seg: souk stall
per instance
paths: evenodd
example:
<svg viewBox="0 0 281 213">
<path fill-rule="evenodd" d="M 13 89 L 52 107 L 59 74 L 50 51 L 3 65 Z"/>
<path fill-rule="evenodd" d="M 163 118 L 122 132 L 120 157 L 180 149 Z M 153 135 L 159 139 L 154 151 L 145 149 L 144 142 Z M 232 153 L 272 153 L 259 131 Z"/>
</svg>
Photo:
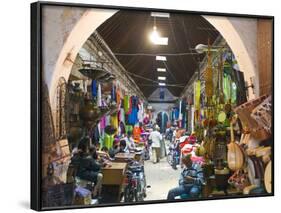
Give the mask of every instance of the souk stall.
<svg viewBox="0 0 281 213">
<path fill-rule="evenodd" d="M 202 197 L 213 197 L 229 195 L 253 195 L 271 193 L 271 180 L 272 134 L 271 118 L 272 104 L 270 95 L 264 95 L 252 100 L 248 100 L 247 95 L 247 86 L 244 82 L 243 74 L 239 71 L 234 57 L 230 50 L 223 49 L 213 52 L 209 49 L 207 53 L 207 64 L 205 68 L 199 76 L 194 82 L 193 101 L 187 101 L 187 114 L 191 115 L 192 119 L 192 130 L 195 134 L 197 140 L 196 144 L 192 150 L 192 154 L 196 157 L 202 157 L 201 165 L 204 168 L 205 184 L 202 191 Z M 179 110 L 179 107 L 174 111 Z"/>
</svg>

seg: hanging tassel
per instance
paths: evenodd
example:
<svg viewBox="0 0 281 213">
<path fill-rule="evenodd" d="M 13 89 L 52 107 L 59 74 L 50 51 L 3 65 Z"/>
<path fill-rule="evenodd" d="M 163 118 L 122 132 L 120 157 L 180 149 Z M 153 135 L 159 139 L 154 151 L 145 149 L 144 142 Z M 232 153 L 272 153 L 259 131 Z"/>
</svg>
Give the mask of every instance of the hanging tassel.
<svg viewBox="0 0 281 213">
<path fill-rule="evenodd" d="M 97 99 L 97 104 L 98 106 L 102 106 L 101 93 L 101 86 L 99 82 L 98 86 Z"/>
</svg>

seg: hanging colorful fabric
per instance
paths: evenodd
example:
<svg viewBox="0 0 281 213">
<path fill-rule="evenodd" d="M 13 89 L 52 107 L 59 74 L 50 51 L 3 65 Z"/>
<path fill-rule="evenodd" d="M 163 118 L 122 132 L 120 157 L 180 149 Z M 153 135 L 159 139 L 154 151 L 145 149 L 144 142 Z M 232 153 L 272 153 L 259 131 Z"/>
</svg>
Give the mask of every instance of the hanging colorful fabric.
<svg viewBox="0 0 281 213">
<path fill-rule="evenodd" d="M 91 84 L 92 88 L 92 96 L 95 98 L 97 95 L 97 81 L 96 80 L 92 80 L 92 86 Z"/>
<path fill-rule="evenodd" d="M 138 123 L 138 109 L 134 107 L 134 109 L 133 107 L 130 114 L 128 114 L 128 119 L 127 123 L 132 125 L 136 125 L 134 124 Z"/>
<path fill-rule="evenodd" d="M 102 106 L 101 93 L 101 85 L 99 82 L 98 86 L 97 97 L 97 104 L 98 106 Z"/>
<path fill-rule="evenodd" d="M 144 110 L 143 103 L 139 103 L 138 108 L 139 108 L 137 118 L 138 116 L 138 121 L 141 122 L 143 122 L 144 116 Z"/>
<path fill-rule="evenodd" d="M 231 80 L 229 75 L 224 75 L 223 83 L 223 87 L 225 99 L 229 104 L 231 100 Z"/>
<path fill-rule="evenodd" d="M 110 135 L 110 149 L 113 145 L 114 141 L 114 135 Z"/>
<path fill-rule="evenodd" d="M 140 142 L 141 128 L 139 126 L 135 126 L 133 129 L 133 137 L 135 141 L 136 142 Z"/>
<path fill-rule="evenodd" d="M 133 126 L 131 125 L 126 125 L 125 127 L 126 133 L 131 132 L 131 134 L 133 130 Z"/>
<path fill-rule="evenodd" d="M 117 132 L 118 128 L 118 118 L 117 113 L 112 115 L 111 116 L 110 123 L 113 128 L 116 129 Z"/>
<path fill-rule="evenodd" d="M 120 108 L 119 115 L 119 120 L 123 122 L 124 124 L 125 122 L 125 113 L 123 108 Z"/>
<path fill-rule="evenodd" d="M 223 85 L 223 77 L 224 69 L 223 56 L 221 52 L 220 59 L 220 66 L 218 72 L 218 82 L 219 102 L 220 104 L 224 104 L 225 102 L 224 98 Z"/>
<path fill-rule="evenodd" d="M 179 103 L 179 120 L 182 120 L 182 100 L 180 100 Z"/>
<path fill-rule="evenodd" d="M 109 149 L 111 148 L 111 139 L 110 135 L 106 134 L 105 134 L 104 138 L 104 142 L 103 145 Z"/>
<path fill-rule="evenodd" d="M 211 60 L 211 54 L 209 50 L 208 53 L 208 64 L 204 74 L 205 84 L 205 91 L 207 99 L 207 103 L 210 104 L 213 94 L 213 78 L 212 73 L 213 75 Z"/>
<path fill-rule="evenodd" d="M 128 113 L 127 112 L 128 116 L 128 121 L 127 123 L 132 125 L 136 125 L 134 124 L 138 123 L 138 109 L 139 111 L 138 107 L 139 101 L 137 96 L 132 96 L 130 99 L 131 103 L 131 107 Z"/>
<path fill-rule="evenodd" d="M 237 98 L 237 87 L 235 83 L 236 82 L 231 82 L 231 102 L 234 104 L 236 104 Z"/>
<path fill-rule="evenodd" d="M 129 112 L 130 108 L 130 98 L 127 94 L 125 97 L 124 95 L 124 109 L 126 114 Z"/>
<path fill-rule="evenodd" d="M 102 131 L 106 126 L 106 116 L 103 116 L 100 121 L 100 127 Z"/>
<path fill-rule="evenodd" d="M 112 84 L 111 93 L 111 100 L 116 102 L 116 88 L 114 84 Z"/>
<path fill-rule="evenodd" d="M 197 80 L 194 84 L 194 106 L 196 110 L 199 110 L 200 108 L 200 102 L 201 88 L 201 84 L 200 80 Z"/>
<path fill-rule="evenodd" d="M 120 106 L 121 100 L 121 96 L 120 92 L 121 94 L 120 89 L 117 89 L 116 92 L 116 102 L 118 107 L 122 107 Z"/>
</svg>

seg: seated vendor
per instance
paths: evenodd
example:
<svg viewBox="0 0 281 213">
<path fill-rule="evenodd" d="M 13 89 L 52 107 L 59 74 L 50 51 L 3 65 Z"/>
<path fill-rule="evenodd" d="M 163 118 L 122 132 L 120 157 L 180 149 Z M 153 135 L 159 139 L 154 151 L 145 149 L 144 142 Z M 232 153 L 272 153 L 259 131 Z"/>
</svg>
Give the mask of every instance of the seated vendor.
<svg viewBox="0 0 281 213">
<path fill-rule="evenodd" d="M 101 166 L 102 166 L 98 161 L 98 156 L 97 151 L 95 146 L 91 146 L 89 149 L 89 154 L 88 158 L 90 162 L 90 164 L 88 168 L 92 174 L 94 178 L 95 185 L 93 191 L 93 197 L 97 197 L 100 198 L 101 194 L 102 182 L 103 176 L 101 172 Z"/>
<path fill-rule="evenodd" d="M 193 163 L 191 159 L 191 155 L 187 155 L 182 158 L 182 162 L 184 166 L 183 170 L 181 173 L 179 181 L 179 186 L 169 190 L 167 198 L 169 200 L 173 200 L 178 196 L 186 194 L 187 195 L 192 198 L 194 198 L 198 197 L 201 192 L 202 185 L 204 182 L 203 172 L 201 167 L 198 163 Z"/>
<path fill-rule="evenodd" d="M 129 146 L 128 148 L 127 144 L 125 140 L 121 140 L 119 145 L 119 149 L 118 153 L 128 153 L 129 151 Z"/>
<path fill-rule="evenodd" d="M 105 146 L 101 148 L 101 151 L 97 151 L 98 154 L 102 157 L 108 159 L 110 159 L 109 153 L 109 149 Z"/>
<path fill-rule="evenodd" d="M 113 145 L 108 151 L 108 155 L 109 153 L 110 158 L 114 158 L 117 153 L 119 152 L 120 148 L 120 143 L 119 139 L 114 139 L 113 144 Z"/>
<path fill-rule="evenodd" d="M 102 177 L 101 169 L 101 165 L 98 163 L 97 158 L 96 147 L 91 147 L 88 149 L 88 138 L 81 140 L 78 146 L 78 148 L 79 152 L 74 155 L 71 160 L 71 164 L 75 165 L 77 167 L 77 171 L 76 176 L 84 180 L 92 182 L 96 185 L 95 186 L 93 190 L 93 197 L 99 197 L 101 192 L 101 186 L 103 175 Z"/>
</svg>

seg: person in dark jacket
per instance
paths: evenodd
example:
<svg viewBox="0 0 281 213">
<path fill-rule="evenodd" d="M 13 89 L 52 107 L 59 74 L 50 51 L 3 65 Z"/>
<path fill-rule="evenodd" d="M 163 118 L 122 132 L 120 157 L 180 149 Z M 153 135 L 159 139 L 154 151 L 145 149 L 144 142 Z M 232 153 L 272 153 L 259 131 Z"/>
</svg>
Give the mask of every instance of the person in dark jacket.
<svg viewBox="0 0 281 213">
<path fill-rule="evenodd" d="M 109 153 L 110 158 L 114 158 L 117 153 L 119 152 L 120 148 L 120 143 L 119 139 L 114 139 L 113 145 L 108 151 L 108 155 Z"/>
<path fill-rule="evenodd" d="M 103 174 L 102 176 L 101 169 L 102 165 L 98 162 L 98 157 L 97 150 L 95 146 L 91 146 L 89 149 L 89 154 L 90 154 L 88 158 L 90 159 L 90 163 L 89 168 L 91 170 L 92 174 L 96 176 L 95 179 L 95 185 L 93 191 L 93 197 L 98 197 L 100 200 L 101 195 L 102 185 Z"/>
<path fill-rule="evenodd" d="M 119 149 L 118 153 L 128 153 L 129 151 L 127 144 L 125 140 L 121 140 L 120 142 Z"/>
<path fill-rule="evenodd" d="M 88 143 L 87 139 L 83 138 L 80 142 L 78 146 L 78 151 L 73 156 L 71 160 L 71 164 L 76 166 L 77 170 L 76 176 L 82 179 L 82 180 L 86 180 L 94 183 L 95 185 L 94 189 L 93 190 L 93 197 L 95 197 L 100 196 L 101 190 L 102 179 L 103 177 L 101 171 L 101 166 L 98 161 L 98 157 L 97 155 L 96 148 L 92 145 L 89 149 L 88 147 Z"/>
<path fill-rule="evenodd" d="M 193 198 L 198 197 L 201 191 L 202 185 L 204 182 L 203 172 L 201 167 L 198 163 L 193 163 L 191 159 L 191 155 L 186 155 L 186 156 L 182 158 L 182 163 L 184 164 L 184 168 L 182 172 L 181 173 L 179 181 L 179 186 L 169 190 L 167 198 L 169 200 L 174 200 L 175 198 L 176 197 L 181 195 L 186 194 Z"/>
</svg>

